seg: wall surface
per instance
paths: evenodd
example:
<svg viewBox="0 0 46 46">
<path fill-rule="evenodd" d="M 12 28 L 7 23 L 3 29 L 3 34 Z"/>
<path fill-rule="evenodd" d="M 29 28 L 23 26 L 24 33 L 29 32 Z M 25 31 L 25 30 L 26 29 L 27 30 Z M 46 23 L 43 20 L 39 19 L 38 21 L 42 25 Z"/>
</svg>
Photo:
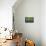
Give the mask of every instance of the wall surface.
<svg viewBox="0 0 46 46">
<path fill-rule="evenodd" d="M 15 0 L 0 0 L 0 27 L 6 27 L 10 29 L 12 28 L 12 8 L 13 4 L 17 1 Z"/>
<path fill-rule="evenodd" d="M 18 8 L 14 7 L 13 11 L 14 9 L 14 15 L 15 19 L 14 17 L 15 21 L 15 28 L 19 31 L 17 32 L 22 32 L 23 33 L 25 38 L 31 39 L 35 41 L 36 45 L 37 46 L 41 46 L 41 23 L 40 25 L 41 21 L 40 19 L 41 15 L 41 0 L 23 0 L 22 3 L 19 3 L 21 4 L 16 7 Z M 25 17 L 34 17 L 34 23 L 25 23 Z M 16 6 L 15 4 L 14 6 Z"/>
<path fill-rule="evenodd" d="M 42 46 L 46 46 L 46 0 L 42 0 L 41 3 L 41 16 L 42 14 L 41 19 L 41 36 Z"/>
</svg>

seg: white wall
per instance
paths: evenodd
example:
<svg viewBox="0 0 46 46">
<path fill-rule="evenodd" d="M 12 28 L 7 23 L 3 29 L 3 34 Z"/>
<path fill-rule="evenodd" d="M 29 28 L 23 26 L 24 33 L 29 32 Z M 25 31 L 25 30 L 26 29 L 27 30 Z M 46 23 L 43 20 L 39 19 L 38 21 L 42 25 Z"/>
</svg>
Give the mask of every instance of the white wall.
<svg viewBox="0 0 46 46">
<path fill-rule="evenodd" d="M 40 19 L 41 13 L 41 0 L 23 0 L 23 2 L 19 5 L 18 5 L 17 9 L 16 7 L 14 8 L 15 12 L 14 11 L 15 21 L 15 27 L 18 31 L 23 33 L 25 38 L 28 37 L 26 38 L 31 39 L 35 41 L 36 45 L 37 46 L 42 46 L 40 45 L 41 43 L 41 33 L 40 35 L 41 31 L 41 24 L 39 23 L 41 23 Z M 28 16 L 33 17 L 34 17 L 34 23 L 25 23 L 25 17 L 30 17 Z M 14 6 L 16 6 L 15 4 Z M 16 8 L 16 9 L 15 10 L 15 8 Z"/>
<path fill-rule="evenodd" d="M 0 27 L 6 27 L 10 29 L 12 28 L 12 8 L 13 4 L 17 1 L 15 0 L 0 0 Z"/>
<path fill-rule="evenodd" d="M 42 40 L 41 38 L 42 42 L 42 46 L 46 46 L 46 0 L 42 0 L 41 3 L 41 16 L 42 14 L 41 19 L 41 36 Z"/>
</svg>

